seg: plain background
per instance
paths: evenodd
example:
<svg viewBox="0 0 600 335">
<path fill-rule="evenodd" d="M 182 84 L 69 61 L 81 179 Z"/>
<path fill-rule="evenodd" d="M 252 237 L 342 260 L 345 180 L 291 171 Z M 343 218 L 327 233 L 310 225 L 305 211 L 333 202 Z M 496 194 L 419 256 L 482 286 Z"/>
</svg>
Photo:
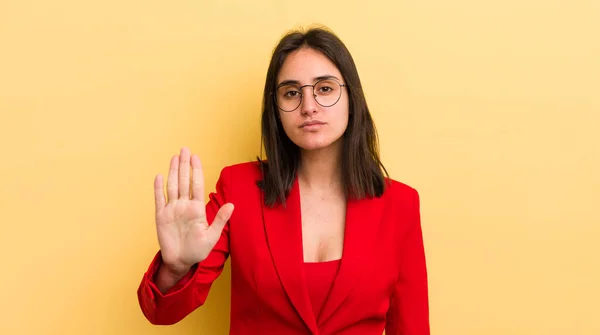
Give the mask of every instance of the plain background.
<svg viewBox="0 0 600 335">
<path fill-rule="evenodd" d="M 517 335 L 600 335 L 600 212 L 600 2 L 594 0 L 418 1 L 114 1 L 4 1 L 0 2 L 0 95 L 1 191 L 0 334 L 226 334 L 228 330 L 229 270 L 216 282 L 206 306 L 173 327 L 153 327 L 143 317 L 136 300 L 136 288 L 157 247 L 153 216 L 153 177 L 168 170 L 169 159 L 185 144 L 203 159 L 207 188 L 211 192 L 222 166 L 254 159 L 259 153 L 259 119 L 262 90 L 270 52 L 285 30 L 314 23 L 327 25 L 343 39 L 354 55 L 380 136 L 383 161 L 393 177 L 420 190 L 423 226 L 430 277 L 432 335 Z"/>
</svg>

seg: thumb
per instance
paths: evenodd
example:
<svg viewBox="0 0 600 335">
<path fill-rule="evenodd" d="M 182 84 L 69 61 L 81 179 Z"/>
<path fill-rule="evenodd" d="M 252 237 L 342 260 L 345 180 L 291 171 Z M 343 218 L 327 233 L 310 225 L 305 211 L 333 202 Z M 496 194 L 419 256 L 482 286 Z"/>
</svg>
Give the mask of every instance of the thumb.
<svg viewBox="0 0 600 335">
<path fill-rule="evenodd" d="M 208 229 L 208 234 L 209 240 L 216 244 L 220 237 L 223 229 L 232 215 L 234 209 L 234 205 L 230 203 L 226 203 L 220 208 L 215 217 L 212 223 Z"/>
</svg>

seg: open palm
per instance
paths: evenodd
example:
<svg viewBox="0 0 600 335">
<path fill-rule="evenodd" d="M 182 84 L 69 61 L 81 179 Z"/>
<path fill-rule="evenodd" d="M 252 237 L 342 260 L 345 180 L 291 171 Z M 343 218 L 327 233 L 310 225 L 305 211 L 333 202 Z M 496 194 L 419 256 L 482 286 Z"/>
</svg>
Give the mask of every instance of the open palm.
<svg viewBox="0 0 600 335">
<path fill-rule="evenodd" d="M 209 225 L 205 211 L 203 174 L 200 159 L 195 155 L 191 155 L 189 149 L 183 147 L 179 156 L 175 156 L 171 159 L 167 185 L 167 194 L 168 200 L 165 199 L 162 175 L 157 175 L 154 181 L 155 205 L 156 210 L 155 215 L 156 227 L 163 263 L 175 272 L 186 272 L 193 265 L 206 259 L 220 237 L 223 228 L 231 216 L 233 209 L 233 205 L 229 203 L 222 206 L 219 210 L 213 222 Z"/>
</svg>

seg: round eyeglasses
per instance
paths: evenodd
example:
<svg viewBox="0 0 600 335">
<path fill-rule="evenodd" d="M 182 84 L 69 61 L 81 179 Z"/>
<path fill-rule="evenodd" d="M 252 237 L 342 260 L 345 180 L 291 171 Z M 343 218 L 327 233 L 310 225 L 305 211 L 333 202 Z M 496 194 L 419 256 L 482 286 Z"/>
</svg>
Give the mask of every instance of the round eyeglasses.
<svg viewBox="0 0 600 335">
<path fill-rule="evenodd" d="M 336 104 L 340 99 L 342 92 L 342 88 L 347 85 L 339 83 L 336 79 L 330 78 L 318 80 L 314 85 L 304 85 L 300 86 L 297 82 L 284 82 L 277 87 L 274 96 L 275 105 L 284 112 L 291 112 L 297 109 L 302 102 L 303 96 L 302 90 L 306 87 L 312 87 L 313 92 L 313 96 L 318 104 L 324 107 L 330 107 Z"/>
</svg>

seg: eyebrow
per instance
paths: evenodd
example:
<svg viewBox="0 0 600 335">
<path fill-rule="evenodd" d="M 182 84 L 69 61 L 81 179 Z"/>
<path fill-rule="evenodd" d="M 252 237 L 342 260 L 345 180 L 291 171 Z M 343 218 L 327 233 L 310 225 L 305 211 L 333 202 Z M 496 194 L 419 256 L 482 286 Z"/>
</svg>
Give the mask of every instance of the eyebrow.
<svg viewBox="0 0 600 335">
<path fill-rule="evenodd" d="M 330 79 L 335 79 L 339 81 L 341 81 L 340 79 L 333 75 L 322 75 L 324 76 L 320 76 L 313 78 L 313 83 L 319 81 L 319 80 Z M 297 80 L 284 80 L 275 87 L 278 87 L 286 85 L 300 85 L 301 83 Z"/>
</svg>

